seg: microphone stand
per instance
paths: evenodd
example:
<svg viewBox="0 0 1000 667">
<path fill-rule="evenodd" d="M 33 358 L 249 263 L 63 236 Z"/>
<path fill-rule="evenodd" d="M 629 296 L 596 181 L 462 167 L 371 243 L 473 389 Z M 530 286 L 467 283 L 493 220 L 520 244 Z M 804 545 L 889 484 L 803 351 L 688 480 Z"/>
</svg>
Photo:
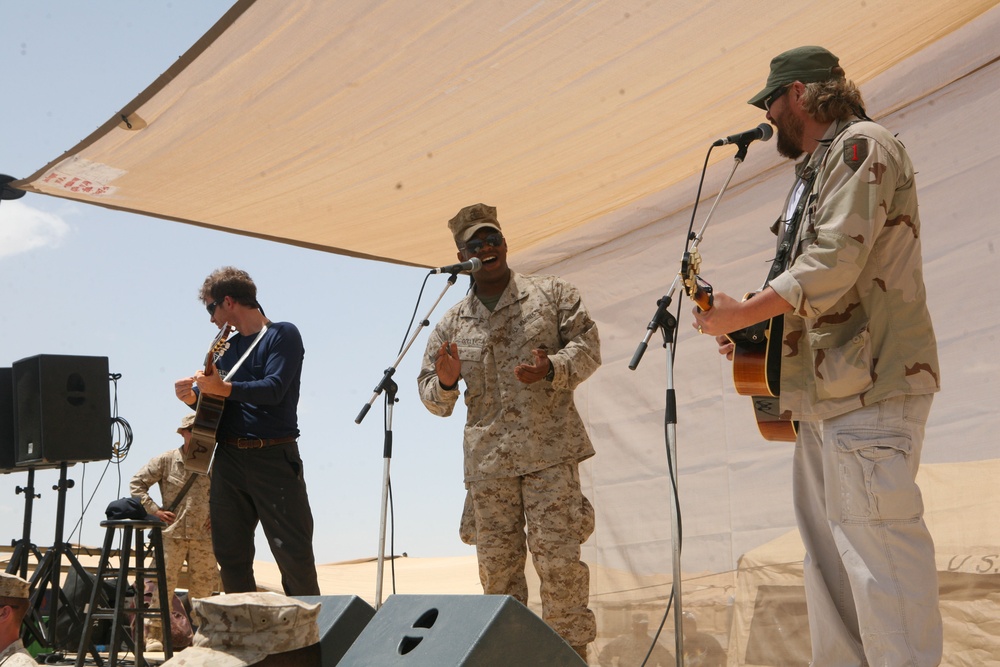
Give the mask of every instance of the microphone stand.
<svg viewBox="0 0 1000 667">
<path fill-rule="evenodd" d="M 667 453 L 673 501 L 671 507 L 672 554 L 673 576 L 675 648 L 676 661 L 680 667 L 684 666 L 683 639 L 681 547 L 676 436 L 677 415 L 674 382 L 674 346 L 677 319 L 668 311 L 678 284 L 687 274 L 693 258 L 696 263 L 701 263 L 697 258 L 697 249 L 712 216 L 722 196 L 728 188 L 737 168 L 745 158 L 750 140 L 737 143 L 738 149 L 732 169 L 716 198 L 699 232 L 693 236 L 691 249 L 684 253 L 681 264 L 682 269 L 675 277 L 666 295 L 657 301 L 657 309 L 647 327 L 647 332 L 637 348 L 629 365 L 630 371 L 637 368 L 652 336 L 659 329 L 662 334 L 664 348 L 668 350 L 666 360 L 666 389 L 664 422 L 667 441 Z"/>
<path fill-rule="evenodd" d="M 375 388 L 373 394 L 356 417 L 355 423 L 361 424 L 377 397 L 385 390 L 386 396 L 386 425 L 383 452 L 384 461 L 382 486 L 378 553 L 377 562 L 376 598 L 375 610 L 380 609 L 382 602 L 382 593 L 386 529 L 390 474 L 390 464 L 392 453 L 392 422 L 393 406 L 396 401 L 397 384 L 392 378 L 399 364 L 405 356 L 423 328 L 429 325 L 429 318 L 450 288 L 457 281 L 457 272 L 452 272 L 445 286 L 423 320 L 419 324 L 391 366 L 385 370 L 382 379 Z"/>
</svg>

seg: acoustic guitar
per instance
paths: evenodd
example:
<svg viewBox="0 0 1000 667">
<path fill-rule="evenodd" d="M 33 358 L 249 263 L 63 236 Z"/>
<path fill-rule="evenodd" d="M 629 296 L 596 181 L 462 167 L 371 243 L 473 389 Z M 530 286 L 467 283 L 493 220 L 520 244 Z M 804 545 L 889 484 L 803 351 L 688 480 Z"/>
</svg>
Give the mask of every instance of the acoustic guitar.
<svg viewBox="0 0 1000 667">
<path fill-rule="evenodd" d="M 187 470 L 200 474 L 207 474 L 210 469 L 216 446 L 216 433 L 220 423 L 226 398 L 199 392 L 192 432 L 191 444 L 184 456 L 183 464 Z M 204 374 L 210 375 L 218 371 L 214 365 L 226 350 L 226 341 L 232 329 L 228 324 L 224 324 L 215 338 L 206 356 Z"/>
<path fill-rule="evenodd" d="M 779 410 L 781 345 L 783 326 L 783 315 L 725 335 L 734 344 L 733 361 L 733 381 L 738 394 L 751 397 L 757 426 L 762 436 L 769 441 L 796 441 L 797 422 L 781 418 Z M 713 307 L 712 287 L 699 276 L 701 261 L 697 248 L 684 255 L 682 263 L 682 276 L 687 294 L 701 311 L 708 311 Z M 745 295 L 744 300 L 752 298 L 755 293 Z"/>
</svg>

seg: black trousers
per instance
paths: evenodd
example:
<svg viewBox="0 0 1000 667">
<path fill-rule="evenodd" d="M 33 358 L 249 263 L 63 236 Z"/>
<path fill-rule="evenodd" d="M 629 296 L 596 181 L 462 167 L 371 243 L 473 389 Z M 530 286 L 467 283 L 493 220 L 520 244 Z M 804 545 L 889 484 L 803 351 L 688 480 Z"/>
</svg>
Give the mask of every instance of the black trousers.
<svg viewBox="0 0 1000 667">
<path fill-rule="evenodd" d="M 213 550 L 219 564 L 223 588 L 226 593 L 252 592 L 257 590 L 253 569 L 255 550 L 254 540 L 257 524 L 261 524 L 273 555 L 281 573 L 284 592 L 287 596 L 320 595 L 312 542 L 314 527 L 297 442 L 257 449 L 240 449 L 222 444 L 218 445 L 212 467 L 210 509 Z"/>
</svg>

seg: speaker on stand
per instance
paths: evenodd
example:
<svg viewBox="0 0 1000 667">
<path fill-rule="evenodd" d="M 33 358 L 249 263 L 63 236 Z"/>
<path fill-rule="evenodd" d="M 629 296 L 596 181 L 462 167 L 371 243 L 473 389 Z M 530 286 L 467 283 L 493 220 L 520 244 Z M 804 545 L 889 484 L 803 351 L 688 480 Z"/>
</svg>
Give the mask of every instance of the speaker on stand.
<svg viewBox="0 0 1000 667">
<path fill-rule="evenodd" d="M 112 452 L 109 378 L 107 357 L 39 355 L 15 361 L 11 369 L 14 413 L 14 458 L 16 467 L 29 470 L 29 487 L 36 468 L 59 468 L 59 483 L 52 488 L 57 492 L 57 510 L 54 545 L 40 559 L 30 579 L 29 609 L 21 632 L 26 640 L 35 639 L 44 646 L 55 647 L 59 645 L 57 620 L 65 612 L 73 623 L 83 623 L 80 614 L 61 589 L 62 558 L 66 558 L 80 580 L 89 582 L 88 575 L 73 553 L 70 544 L 63 542 L 66 492 L 74 484 L 66 475 L 67 465 L 83 462 L 109 460 Z M 47 591 L 49 604 L 47 625 L 42 613 Z M 31 520 L 30 514 L 26 514 L 26 526 Z"/>
<path fill-rule="evenodd" d="M 13 378 L 12 368 L 0 368 L 0 473 L 6 474 L 25 470 L 16 466 L 16 441 Z M 34 490 L 34 467 L 27 467 L 28 481 L 25 487 L 15 486 L 15 494 L 25 494 L 22 535 L 21 539 L 12 542 L 13 551 L 5 572 L 17 575 L 27 580 L 27 573 L 29 556 L 34 555 L 36 563 L 41 561 L 42 555 L 30 539 L 30 531 L 32 520 L 34 499 L 41 497 Z"/>
</svg>

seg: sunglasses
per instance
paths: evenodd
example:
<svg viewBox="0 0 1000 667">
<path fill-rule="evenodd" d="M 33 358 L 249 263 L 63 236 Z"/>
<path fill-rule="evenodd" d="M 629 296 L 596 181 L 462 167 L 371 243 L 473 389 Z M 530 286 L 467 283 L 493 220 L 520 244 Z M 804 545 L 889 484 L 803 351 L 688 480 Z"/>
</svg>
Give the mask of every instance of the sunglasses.
<svg viewBox="0 0 1000 667">
<path fill-rule="evenodd" d="M 501 246 L 504 241 L 503 235 L 499 233 L 492 233 L 481 239 L 472 239 L 465 244 L 464 249 L 473 254 L 480 252 L 484 247 L 488 245 L 495 248 Z"/>
<path fill-rule="evenodd" d="M 220 300 L 216 300 L 206 305 L 206 308 L 210 316 L 214 316 L 214 313 L 218 305 Z"/>
<path fill-rule="evenodd" d="M 790 86 L 784 86 L 779 88 L 773 92 L 763 100 L 763 104 L 766 111 L 769 111 L 774 102 L 776 101 L 789 90 Z"/>
</svg>

